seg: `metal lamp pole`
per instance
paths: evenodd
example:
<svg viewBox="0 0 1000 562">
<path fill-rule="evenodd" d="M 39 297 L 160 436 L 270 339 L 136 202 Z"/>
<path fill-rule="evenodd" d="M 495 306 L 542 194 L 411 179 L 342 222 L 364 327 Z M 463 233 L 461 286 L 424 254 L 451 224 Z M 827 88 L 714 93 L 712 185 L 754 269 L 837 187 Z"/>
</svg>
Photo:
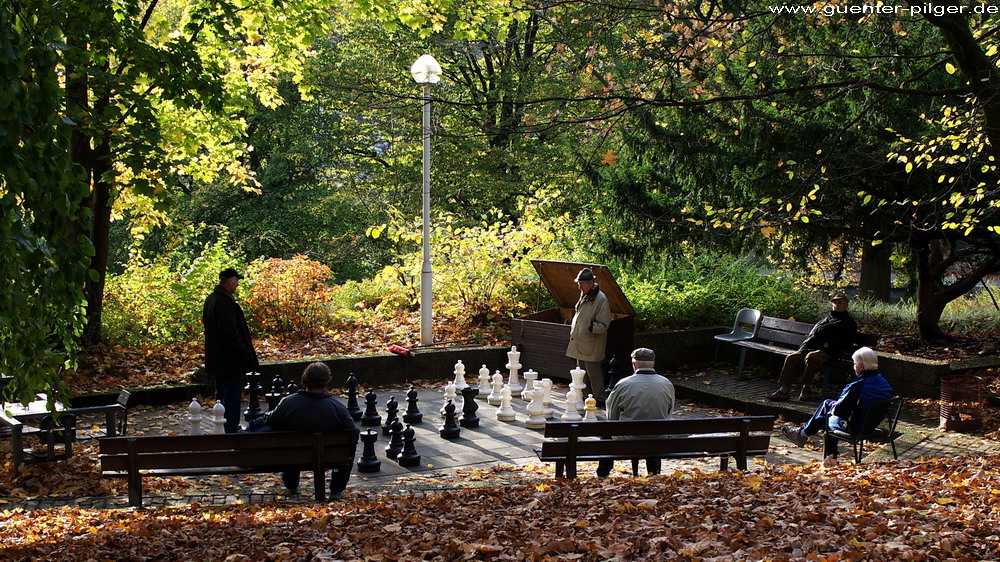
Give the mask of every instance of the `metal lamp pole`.
<svg viewBox="0 0 1000 562">
<path fill-rule="evenodd" d="M 420 313 L 420 344 L 425 345 L 433 343 L 432 278 L 432 266 L 430 252 L 430 169 L 431 161 L 430 148 L 431 126 L 431 87 L 440 80 L 441 67 L 433 57 L 425 54 L 418 58 L 411 67 L 411 74 L 416 82 L 423 87 L 423 174 L 422 197 L 422 242 L 423 258 L 421 272 Z"/>
</svg>

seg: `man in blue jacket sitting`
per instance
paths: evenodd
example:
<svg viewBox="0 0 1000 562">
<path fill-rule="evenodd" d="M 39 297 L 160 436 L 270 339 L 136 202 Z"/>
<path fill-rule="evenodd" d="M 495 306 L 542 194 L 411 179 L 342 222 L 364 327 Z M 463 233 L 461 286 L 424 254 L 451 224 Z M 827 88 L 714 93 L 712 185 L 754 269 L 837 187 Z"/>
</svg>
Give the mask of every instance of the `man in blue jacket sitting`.
<svg viewBox="0 0 1000 562">
<path fill-rule="evenodd" d="M 891 399 L 894 393 L 888 381 L 878 371 L 878 358 L 876 353 L 868 347 L 861 347 L 853 355 L 854 367 L 857 379 L 846 386 L 837 400 L 825 400 L 817 409 L 810 420 L 800 428 L 784 427 L 781 432 L 785 438 L 799 446 L 805 446 L 811 436 L 822 430 L 826 431 L 824 438 L 824 466 L 832 466 L 838 463 L 838 440 L 829 435 L 829 430 L 839 430 L 854 434 L 871 431 L 881 422 L 886 412 L 877 413 L 864 421 L 868 427 L 861 427 L 868 406 L 876 401 Z"/>
</svg>

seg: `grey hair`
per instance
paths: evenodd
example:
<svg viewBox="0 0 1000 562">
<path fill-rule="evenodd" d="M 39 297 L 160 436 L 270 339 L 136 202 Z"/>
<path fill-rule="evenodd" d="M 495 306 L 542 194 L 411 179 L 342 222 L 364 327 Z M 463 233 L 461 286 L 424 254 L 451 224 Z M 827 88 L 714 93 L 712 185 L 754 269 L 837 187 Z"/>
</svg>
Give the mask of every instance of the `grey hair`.
<svg viewBox="0 0 1000 562">
<path fill-rule="evenodd" d="M 855 364 L 859 364 L 862 366 L 862 370 L 878 370 L 878 357 L 875 351 L 868 347 L 862 347 L 853 353 L 852 358 Z"/>
<path fill-rule="evenodd" d="M 655 367 L 655 361 L 637 360 L 633 359 L 633 362 L 636 368 L 647 368 L 651 369 Z"/>
</svg>

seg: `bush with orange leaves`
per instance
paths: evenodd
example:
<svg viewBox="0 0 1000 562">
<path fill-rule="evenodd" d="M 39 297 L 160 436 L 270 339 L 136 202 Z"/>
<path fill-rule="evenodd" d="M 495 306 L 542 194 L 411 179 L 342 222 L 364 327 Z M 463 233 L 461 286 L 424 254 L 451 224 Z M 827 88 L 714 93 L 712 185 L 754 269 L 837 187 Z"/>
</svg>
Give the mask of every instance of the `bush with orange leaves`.
<svg viewBox="0 0 1000 562">
<path fill-rule="evenodd" d="M 323 334 L 332 322 L 329 303 L 333 289 L 330 284 L 332 273 L 329 267 L 298 254 L 290 259 L 272 258 L 253 264 L 248 271 L 247 280 L 241 287 L 246 310 L 249 316 L 248 321 L 254 333 L 289 339 L 307 339 Z"/>
</svg>

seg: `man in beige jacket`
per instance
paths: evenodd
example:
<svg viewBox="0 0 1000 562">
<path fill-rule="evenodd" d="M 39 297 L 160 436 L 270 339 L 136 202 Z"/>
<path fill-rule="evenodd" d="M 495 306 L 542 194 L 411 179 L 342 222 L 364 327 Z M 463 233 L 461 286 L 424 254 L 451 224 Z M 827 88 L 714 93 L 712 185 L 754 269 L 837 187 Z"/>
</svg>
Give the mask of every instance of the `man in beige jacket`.
<svg viewBox="0 0 1000 562">
<path fill-rule="evenodd" d="M 607 341 L 607 331 L 611 321 L 611 314 L 607 297 L 601 290 L 591 269 L 585 268 L 578 273 L 575 280 L 580 291 L 580 297 L 575 307 L 575 312 L 572 320 L 569 343 L 566 355 L 577 360 L 577 365 L 586 370 L 588 387 L 585 392 L 591 394 L 597 399 L 600 406 L 604 405 L 606 397 L 602 367 Z"/>
</svg>

